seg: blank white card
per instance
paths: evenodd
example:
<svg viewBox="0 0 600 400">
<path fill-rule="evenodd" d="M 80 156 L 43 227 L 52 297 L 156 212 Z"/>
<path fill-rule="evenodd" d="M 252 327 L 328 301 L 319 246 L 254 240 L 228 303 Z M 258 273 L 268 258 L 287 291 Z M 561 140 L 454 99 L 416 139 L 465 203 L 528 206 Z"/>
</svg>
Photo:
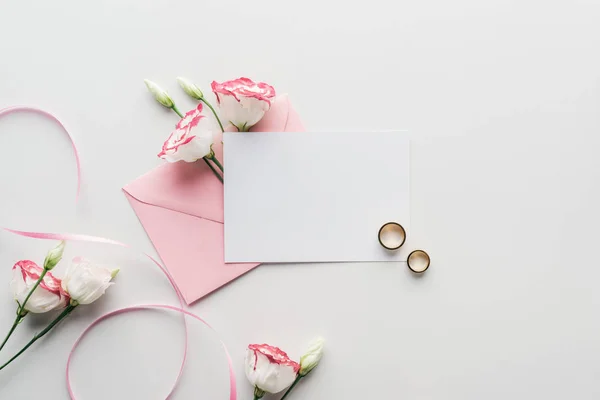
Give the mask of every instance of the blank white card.
<svg viewBox="0 0 600 400">
<path fill-rule="evenodd" d="M 224 190 L 224 241 L 226 262 L 327 262 L 404 261 L 399 253 L 386 250 L 378 243 L 378 231 L 383 224 L 390 221 L 399 222 L 409 234 L 409 140 L 404 132 L 311 133 L 244 132 L 224 134 L 225 185 Z"/>
</svg>

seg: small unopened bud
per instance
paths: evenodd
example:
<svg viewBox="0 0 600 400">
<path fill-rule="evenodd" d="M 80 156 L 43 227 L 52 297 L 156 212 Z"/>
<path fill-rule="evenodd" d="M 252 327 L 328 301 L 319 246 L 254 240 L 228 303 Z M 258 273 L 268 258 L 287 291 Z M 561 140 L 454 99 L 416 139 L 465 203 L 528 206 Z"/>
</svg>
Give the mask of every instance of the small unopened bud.
<svg viewBox="0 0 600 400">
<path fill-rule="evenodd" d="M 59 263 L 62 258 L 66 243 L 65 241 L 61 241 L 56 247 L 49 251 L 45 259 L 44 264 L 44 269 L 51 270 Z"/>
<path fill-rule="evenodd" d="M 174 103 L 168 93 L 155 83 L 146 79 L 145 78 L 144 82 L 149 90 L 156 100 L 158 102 L 165 107 L 170 108 L 174 108 Z"/>
<path fill-rule="evenodd" d="M 300 365 L 299 376 L 305 376 L 311 372 L 319 363 L 322 357 L 325 340 L 320 337 L 316 337 L 309 345 L 308 351 L 301 357 L 300 361 Z"/>
<path fill-rule="evenodd" d="M 197 100 L 201 100 L 203 97 L 203 92 L 193 83 L 185 78 L 181 77 L 177 77 L 177 81 L 186 94 L 187 94 L 191 97 Z"/>
<path fill-rule="evenodd" d="M 266 392 L 261 389 L 257 386 L 255 386 L 254 394 L 254 398 L 257 399 L 262 399 L 264 396 Z"/>
</svg>

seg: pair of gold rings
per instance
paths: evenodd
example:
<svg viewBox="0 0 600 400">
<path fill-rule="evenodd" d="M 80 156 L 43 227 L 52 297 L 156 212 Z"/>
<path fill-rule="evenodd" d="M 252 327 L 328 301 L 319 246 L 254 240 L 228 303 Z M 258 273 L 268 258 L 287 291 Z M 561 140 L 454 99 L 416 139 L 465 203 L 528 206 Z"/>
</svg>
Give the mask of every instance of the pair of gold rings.
<svg viewBox="0 0 600 400">
<path fill-rule="evenodd" d="M 393 222 L 388 222 L 382 225 L 378 233 L 378 238 L 379 242 L 385 249 L 393 251 L 399 249 L 404 243 L 406 239 L 406 231 L 399 223 Z M 410 270 L 415 273 L 423 273 L 429 268 L 431 259 L 428 254 L 422 250 L 414 250 L 407 256 L 407 265 Z"/>
</svg>

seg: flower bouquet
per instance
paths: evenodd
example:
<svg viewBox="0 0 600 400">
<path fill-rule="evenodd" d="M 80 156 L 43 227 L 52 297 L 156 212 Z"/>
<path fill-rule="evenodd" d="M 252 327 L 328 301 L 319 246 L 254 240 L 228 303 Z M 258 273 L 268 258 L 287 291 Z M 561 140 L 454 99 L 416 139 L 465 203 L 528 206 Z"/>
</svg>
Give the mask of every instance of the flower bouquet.
<svg viewBox="0 0 600 400">
<path fill-rule="evenodd" d="M 16 329 L 28 315 L 46 313 L 61 310 L 59 314 L 40 332 L 35 335 L 26 345 L 6 362 L 0 366 L 0 370 L 5 368 L 37 341 L 47 334 L 60 322 L 68 316 L 79 306 L 93 303 L 101 297 L 110 286 L 114 284 L 113 280 L 120 269 L 111 269 L 98 265 L 80 257 L 76 257 L 68 267 L 62 280 L 56 277 L 50 272 L 61 261 L 66 243 L 62 241 L 48 253 L 44 261 L 43 267 L 38 266 L 33 260 L 19 260 L 13 267 L 13 277 L 11 283 L 11 287 L 17 306 L 15 319 L 0 347 L 0 353 Z"/>
<path fill-rule="evenodd" d="M 217 133 L 215 129 L 217 124 L 221 134 L 227 129 L 236 129 L 240 131 L 247 131 L 262 119 L 265 114 L 270 108 L 276 94 L 273 87 L 265 83 L 256 83 L 246 77 L 220 83 L 213 81 L 211 85 L 212 90 L 216 97 L 221 116 L 197 86 L 185 78 L 179 77 L 177 81 L 187 95 L 200 102 L 197 107 L 187 112 L 182 114 L 169 94 L 154 82 L 145 79 L 146 86 L 160 104 L 174 111 L 181 118 L 174 129 L 164 143 L 157 156 L 169 162 L 194 162 L 201 159 L 207 164 L 218 178 L 223 181 L 224 166 L 217 158 L 212 148 Z M 206 113 L 205 106 L 211 111 Z M 216 125 L 212 119 L 216 120 Z"/>
</svg>

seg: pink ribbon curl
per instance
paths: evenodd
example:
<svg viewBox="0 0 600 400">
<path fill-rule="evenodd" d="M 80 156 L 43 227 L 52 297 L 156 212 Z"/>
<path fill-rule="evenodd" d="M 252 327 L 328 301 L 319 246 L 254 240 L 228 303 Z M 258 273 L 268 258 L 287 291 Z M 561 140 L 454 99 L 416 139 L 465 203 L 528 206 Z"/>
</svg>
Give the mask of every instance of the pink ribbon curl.
<svg viewBox="0 0 600 400">
<path fill-rule="evenodd" d="M 185 317 L 189 316 L 199 321 L 209 328 L 214 331 L 212 327 L 199 316 L 185 309 L 183 297 L 168 271 L 158 261 L 148 254 L 142 252 L 142 254 L 151 260 L 166 276 L 178 297 L 179 307 L 163 304 L 151 304 L 131 306 L 117 309 L 100 316 L 94 321 L 82 332 L 73 345 L 69 354 L 66 367 L 66 383 L 68 392 L 71 399 L 76 400 L 70 377 L 70 367 L 74 352 L 85 335 L 89 333 L 98 323 L 115 315 L 146 309 L 160 309 L 178 312 L 183 316 L 185 329 L 184 353 L 178 374 L 166 398 L 168 400 L 176 389 L 184 370 L 188 349 L 188 327 Z M 25 237 L 46 240 L 63 240 L 87 242 L 114 245 L 127 248 L 132 248 L 127 244 L 107 238 L 79 234 L 30 232 L 11 229 L 0 226 L 1 229 L 14 234 Z M 77 172 L 77 182 L 76 203 L 79 199 L 81 184 L 81 169 L 79 153 L 72 137 L 62 122 L 52 114 L 39 108 L 26 106 L 12 106 L 0 110 L 0 117 L 16 112 L 32 112 L 46 117 L 59 124 L 69 138 L 75 156 Z M 237 400 L 236 380 L 231 358 L 225 344 L 220 340 L 227 358 L 229 371 L 230 391 L 229 400 Z"/>
</svg>

